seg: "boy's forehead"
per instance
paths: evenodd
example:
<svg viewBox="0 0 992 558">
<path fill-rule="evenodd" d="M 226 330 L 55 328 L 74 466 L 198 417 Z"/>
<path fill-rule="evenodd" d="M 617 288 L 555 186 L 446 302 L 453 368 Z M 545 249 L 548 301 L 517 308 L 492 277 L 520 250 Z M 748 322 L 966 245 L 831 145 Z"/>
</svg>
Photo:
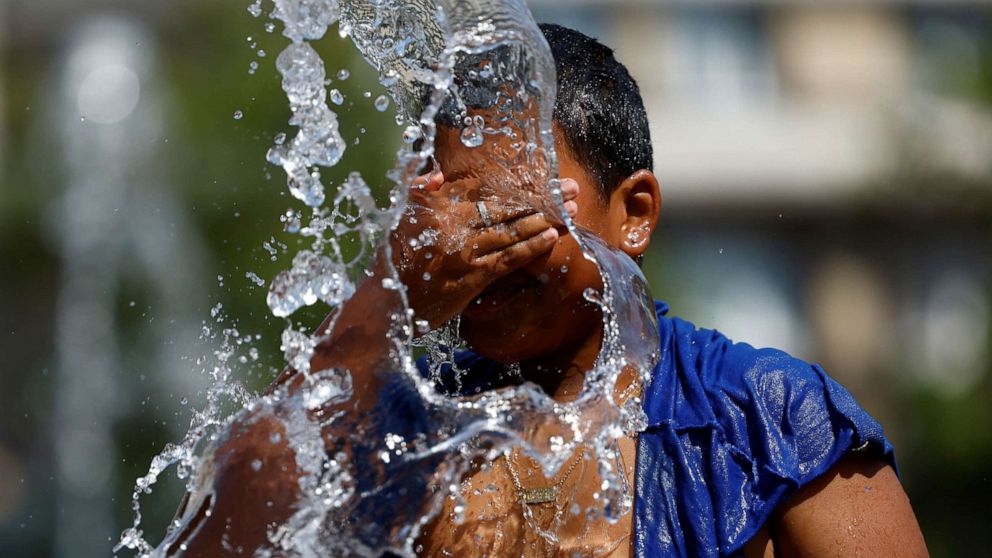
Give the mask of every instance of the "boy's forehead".
<svg viewBox="0 0 992 558">
<path fill-rule="evenodd" d="M 461 137 L 463 129 L 441 124 L 437 124 L 434 149 L 434 156 L 441 165 L 443 170 L 452 171 L 457 171 L 489 165 L 498 165 L 497 161 L 507 159 L 507 154 L 510 149 L 509 144 L 513 144 L 516 140 L 497 134 L 487 134 L 482 145 L 473 147 L 464 144 Z M 561 158 L 562 143 L 559 129 L 556 125 L 553 130 L 555 149 Z"/>
<path fill-rule="evenodd" d="M 439 124 L 436 134 L 434 155 L 439 169 L 444 174 L 445 182 L 452 183 L 467 180 L 463 185 L 470 188 L 479 188 L 483 196 L 529 207 L 555 214 L 553 202 L 546 187 L 548 177 L 546 167 L 538 160 L 533 164 L 526 163 L 509 146 L 512 140 L 501 134 L 486 134 L 483 144 L 474 147 L 464 144 L 461 137 L 462 129 Z"/>
<path fill-rule="evenodd" d="M 483 145 L 476 147 L 470 147 L 463 144 L 460 136 L 462 129 L 439 124 L 436 133 L 434 156 L 440 171 L 444 173 L 446 180 L 472 179 L 479 178 L 484 179 L 488 186 L 496 191 L 510 189 L 529 183 L 544 183 L 547 178 L 544 170 L 528 168 L 524 165 L 507 165 L 495 157 L 494 148 L 498 148 L 494 135 L 487 135 Z M 553 130 L 559 175 L 576 180 L 582 189 L 600 193 L 601 189 L 587 165 L 575 156 L 559 126 L 555 124 Z M 606 201 L 597 194 L 591 198 L 598 202 Z M 544 192 L 543 187 L 538 187 L 534 193 Z"/>
<path fill-rule="evenodd" d="M 442 170 L 447 174 L 467 172 L 484 163 L 485 158 L 483 153 L 478 152 L 478 148 L 472 148 L 463 144 L 460 139 L 460 129 L 447 126 L 438 126 L 435 140 L 434 155 Z"/>
</svg>

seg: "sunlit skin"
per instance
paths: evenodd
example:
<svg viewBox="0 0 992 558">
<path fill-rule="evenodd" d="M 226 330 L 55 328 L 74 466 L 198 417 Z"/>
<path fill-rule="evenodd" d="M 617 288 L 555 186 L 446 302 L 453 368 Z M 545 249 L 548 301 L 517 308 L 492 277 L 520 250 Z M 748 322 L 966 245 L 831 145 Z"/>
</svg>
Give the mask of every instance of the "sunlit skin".
<svg viewBox="0 0 992 558">
<path fill-rule="evenodd" d="M 462 335 L 474 351 L 502 363 L 521 362 L 524 378 L 539 384 L 550 396 L 563 401 L 575 398 L 600 349 L 600 317 L 581 296 L 586 287 L 599 288 L 601 278 L 557 217 L 525 207 L 504 208 L 486 192 L 484 167 L 478 153 L 461 145 L 454 131 L 440 128 L 437 140 L 438 169 L 421 179 L 412 193 L 409 213 L 392 238 L 398 267 L 417 317 L 435 327 L 460 314 Z M 745 556 L 927 556 L 927 551 L 909 501 L 891 467 L 872 457 L 850 456 L 788 500 L 745 549 Z M 220 446 L 215 494 L 208 515 L 204 508 L 169 550 L 176 554 L 180 541 L 187 546 L 186 556 L 225 556 L 240 546 L 249 553 L 266 543 L 267 527 L 287 520 L 298 494 L 293 450 L 284 442 L 275 445 L 264 442 L 283 428 L 275 420 L 247 420 L 235 425 L 236 435 Z M 523 521 L 523 510 L 502 458 L 487 466 L 477 465 L 465 479 L 466 518 L 460 525 L 453 522 L 451 500 L 419 539 L 424 555 L 474 556 L 487 549 L 491 555 L 569 555 L 574 549 L 588 555 L 631 556 L 631 514 L 613 526 L 600 521 L 567 520 L 559 528 L 560 546 L 551 549 L 538 545 L 532 528 Z M 562 141 L 556 142 L 565 209 L 575 222 L 633 258 L 643 254 L 658 220 L 662 200 L 657 179 L 649 170 L 635 171 L 606 196 Z M 355 395 L 346 408 L 351 413 L 367 412 L 374 404 L 377 386 L 371 354 L 388 354 L 388 319 L 368 310 L 398 304 L 397 293 L 381 286 L 386 262 L 381 261 L 341 311 L 335 326 L 312 359 L 313 370 L 347 366 L 356 380 Z M 589 506 L 598 478 L 593 461 L 581 461 L 563 487 L 560 506 Z M 526 487 L 553 484 L 556 479 L 544 479 L 534 463 L 515 452 L 515 465 Z M 402 250 L 427 227 L 434 227 L 441 235 L 433 249 Z M 628 479 L 632 487 L 636 439 L 619 440 Z M 533 509 L 538 525 L 549 526 L 556 507 Z M 264 459 L 264 471 L 282 471 L 261 479 L 249 465 L 254 459 Z M 487 203 L 493 227 L 481 224 L 476 201 Z M 275 384 L 299 385 L 300 375 L 289 369 Z M 473 489 L 496 488 L 476 497 Z M 396 503 L 417 508 L 420 502 Z"/>
</svg>

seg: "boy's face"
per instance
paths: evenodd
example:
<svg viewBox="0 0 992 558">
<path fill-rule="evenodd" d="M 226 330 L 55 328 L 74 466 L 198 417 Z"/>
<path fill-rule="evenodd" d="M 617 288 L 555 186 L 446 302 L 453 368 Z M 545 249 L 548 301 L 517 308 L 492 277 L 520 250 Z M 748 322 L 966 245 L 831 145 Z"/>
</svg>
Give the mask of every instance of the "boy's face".
<svg viewBox="0 0 992 558">
<path fill-rule="evenodd" d="M 551 250 L 521 268 L 494 282 L 465 308 L 461 316 L 461 335 L 475 352 L 503 363 L 527 361 L 549 356 L 583 343 L 601 322 L 597 308 L 582 297 L 586 289 L 602 289 L 602 282 L 596 266 L 585 258 L 574 237 L 561 227 L 562 234 Z M 580 185 L 577 197 L 578 211 L 573 220 L 576 226 L 595 234 L 611 246 L 625 249 L 624 236 L 630 230 L 625 208 L 627 201 L 619 190 L 605 200 L 596 183 L 555 132 L 560 178 L 572 178 Z M 502 194 L 511 195 L 506 189 L 505 170 L 497 167 L 490 169 L 484 148 L 468 148 L 461 143 L 457 129 L 439 127 L 436 142 L 436 158 L 446 181 L 472 181 L 481 189 L 493 188 L 495 193 L 490 204 L 498 204 Z M 503 186 L 487 185 L 487 176 L 504 176 L 495 180 Z M 531 184 L 518 187 L 524 190 L 537 190 L 544 187 Z M 653 228 L 657 212 L 656 207 L 648 227 Z M 554 214 L 548 219 L 558 223 L 561 218 Z M 647 229 L 641 250 L 646 247 Z"/>
</svg>

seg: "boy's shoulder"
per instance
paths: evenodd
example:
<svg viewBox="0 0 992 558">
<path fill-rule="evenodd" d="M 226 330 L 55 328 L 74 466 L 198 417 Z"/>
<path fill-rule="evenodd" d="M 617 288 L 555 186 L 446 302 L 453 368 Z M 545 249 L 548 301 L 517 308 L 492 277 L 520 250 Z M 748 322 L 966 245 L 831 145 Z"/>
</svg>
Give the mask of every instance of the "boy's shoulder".
<svg viewBox="0 0 992 558">
<path fill-rule="evenodd" d="M 735 343 L 716 330 L 700 328 L 683 319 L 667 316 L 668 306 L 658 302 L 660 358 L 643 396 L 648 428 L 639 435 L 637 520 L 652 518 L 650 526 L 644 525 L 638 541 L 639 555 L 671 555 L 674 548 L 690 555 L 727 555 L 739 550 L 758 530 L 785 499 L 835 465 L 851 450 L 872 450 L 892 462 L 892 449 L 877 422 L 861 408 L 851 394 L 820 368 L 779 350 Z"/>
<path fill-rule="evenodd" d="M 746 343 L 733 341 L 715 329 L 701 328 L 684 319 L 668 316 L 668 305 L 656 302 L 658 313 L 660 358 L 651 380 L 644 393 L 644 407 L 649 416 L 649 424 L 667 424 L 678 430 L 713 424 L 721 426 L 727 436 L 746 450 L 753 439 L 745 434 L 776 435 L 800 446 L 820 434 L 823 427 L 838 434 L 847 427 L 857 445 L 884 440 L 880 425 L 860 406 L 851 393 L 827 374 L 822 368 L 775 348 L 756 348 Z"/>
</svg>

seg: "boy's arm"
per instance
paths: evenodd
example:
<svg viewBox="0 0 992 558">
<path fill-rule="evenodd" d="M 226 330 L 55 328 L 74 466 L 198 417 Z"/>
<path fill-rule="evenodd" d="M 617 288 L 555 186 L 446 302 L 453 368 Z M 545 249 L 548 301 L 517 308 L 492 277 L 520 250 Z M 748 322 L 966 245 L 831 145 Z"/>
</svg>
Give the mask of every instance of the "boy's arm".
<svg viewBox="0 0 992 558">
<path fill-rule="evenodd" d="M 804 556 L 928 556 L 924 540 L 903 487 L 889 464 L 892 449 L 880 426 L 841 385 L 829 378 L 819 365 L 811 365 L 776 349 L 756 349 L 744 343 L 734 343 L 718 332 L 700 329 L 675 319 L 675 349 L 707 363 L 699 376 L 729 444 L 737 451 L 743 447 L 749 452 L 733 474 L 755 479 L 746 493 L 725 493 L 728 502 L 716 509 L 718 522 L 748 508 L 752 496 L 775 509 L 745 546 L 745 556 L 781 557 Z M 752 470 L 760 476 L 748 477 Z"/>
<path fill-rule="evenodd" d="M 929 556 L 922 533 L 903 487 L 891 466 L 874 457 L 849 454 L 826 473 L 801 489 L 784 505 L 773 520 L 770 533 L 776 549 L 775 556 L 793 557 L 820 556 L 852 556 L 925 557 Z"/>
</svg>

